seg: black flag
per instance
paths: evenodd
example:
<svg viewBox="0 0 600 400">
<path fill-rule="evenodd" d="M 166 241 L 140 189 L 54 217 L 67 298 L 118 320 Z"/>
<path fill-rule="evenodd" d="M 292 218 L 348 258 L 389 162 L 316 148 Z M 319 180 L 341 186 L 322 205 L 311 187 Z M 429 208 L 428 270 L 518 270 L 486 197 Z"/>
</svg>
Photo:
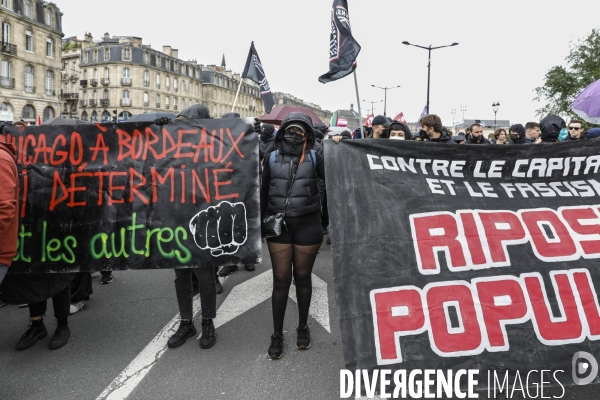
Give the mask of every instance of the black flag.
<svg viewBox="0 0 600 400">
<path fill-rule="evenodd" d="M 259 57 L 254 46 L 254 42 L 252 42 L 244 70 L 242 74 L 242 78 L 248 78 L 256 83 L 260 85 L 261 94 L 266 112 L 268 115 L 275 103 L 274 98 L 272 93 Z"/>
<path fill-rule="evenodd" d="M 340 79 L 352 73 L 356 68 L 356 59 L 361 49 L 357 41 L 353 38 L 349 18 L 348 7 L 347 0 L 334 0 L 332 9 L 331 20 L 330 49 L 329 72 L 321 76 L 319 80 L 322 84 Z"/>
</svg>

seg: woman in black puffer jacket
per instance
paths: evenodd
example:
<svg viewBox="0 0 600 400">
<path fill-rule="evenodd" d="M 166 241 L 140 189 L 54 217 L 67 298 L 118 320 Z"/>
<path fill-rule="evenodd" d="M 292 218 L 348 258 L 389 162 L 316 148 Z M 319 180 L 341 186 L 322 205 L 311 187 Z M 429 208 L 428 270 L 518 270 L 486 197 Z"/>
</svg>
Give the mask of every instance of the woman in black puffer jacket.
<svg viewBox="0 0 600 400">
<path fill-rule="evenodd" d="M 312 293 L 311 275 L 316 257 L 323 240 L 323 232 L 321 222 L 321 205 L 316 178 L 325 179 L 323 157 L 314 150 L 315 136 L 310 117 L 302 113 L 291 113 L 284 119 L 274 140 L 274 151 L 265 157 L 261 191 L 261 201 L 262 215 L 284 214 L 284 226 L 281 236 L 267 239 L 272 264 L 274 280 L 272 302 L 274 329 L 268 354 L 273 359 L 281 358 L 283 351 L 283 325 L 289 290 L 293 277 L 295 281 L 299 314 L 299 325 L 297 331 L 297 347 L 302 350 L 310 348 L 310 332 L 307 321 Z"/>
</svg>

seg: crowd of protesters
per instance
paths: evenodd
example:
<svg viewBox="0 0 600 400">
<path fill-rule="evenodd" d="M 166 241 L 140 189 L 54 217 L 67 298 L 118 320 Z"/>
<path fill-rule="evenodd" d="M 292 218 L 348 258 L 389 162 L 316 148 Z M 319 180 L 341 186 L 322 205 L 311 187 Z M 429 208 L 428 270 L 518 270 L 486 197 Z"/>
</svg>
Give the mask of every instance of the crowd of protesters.
<svg viewBox="0 0 600 400">
<path fill-rule="evenodd" d="M 282 358 L 284 346 L 283 325 L 289 291 L 292 283 L 296 286 L 299 319 L 297 331 L 296 345 L 299 350 L 310 349 L 311 343 L 308 315 L 312 296 L 312 271 L 329 224 L 325 178 L 325 162 L 322 142 L 330 139 L 334 143 L 358 138 L 420 141 L 452 145 L 487 145 L 546 144 L 578 140 L 592 140 L 600 138 L 600 127 L 586 130 L 583 121 L 571 120 L 568 125 L 560 116 L 548 116 L 540 121 L 513 125 L 508 129 L 497 129 L 485 139 L 483 125 L 479 123 L 471 124 L 464 133 L 445 128 L 437 115 L 426 115 L 419 120 L 420 131 L 413 133 L 405 123 L 378 116 L 372 119 L 372 126 L 352 131 L 343 127 L 329 127 L 322 123 L 314 124 L 306 114 L 292 112 L 277 126 L 255 120 L 254 129 L 260 138 L 261 192 L 261 215 L 282 215 L 285 228 L 279 236 L 266 238 L 273 272 L 272 312 L 274 328 L 267 354 L 272 359 Z M 48 299 L 52 298 L 57 327 L 49 345 L 51 349 L 60 348 L 68 342 L 70 335 L 68 315 L 79 312 L 93 291 L 91 273 L 29 274 L 7 274 L 17 248 L 19 183 L 14 146 L 0 142 L 0 269 L 0 308 L 5 303 L 29 307 L 31 324 L 15 346 L 19 350 L 27 349 L 48 335 L 44 322 Z M 208 349 L 217 343 L 213 320 L 216 316 L 216 295 L 223 291 L 219 276 L 226 276 L 237 270 L 237 265 L 224 266 L 220 272 L 197 264 L 196 268 L 175 269 L 175 289 L 181 321 L 178 329 L 168 341 L 168 347 L 179 347 L 197 333 L 193 319 L 193 297 L 199 293 L 202 311 L 202 332 L 199 343 L 201 348 Z M 196 105 L 181 112 L 176 120 L 211 119 L 208 109 L 202 105 Z M 102 272 L 101 284 L 113 282 L 113 273 L 107 270 Z M 162 118 L 154 122 L 160 125 L 169 124 L 169 120 Z M 239 114 L 229 113 L 222 118 L 239 118 Z M 247 271 L 254 271 L 254 265 L 243 265 Z"/>
</svg>

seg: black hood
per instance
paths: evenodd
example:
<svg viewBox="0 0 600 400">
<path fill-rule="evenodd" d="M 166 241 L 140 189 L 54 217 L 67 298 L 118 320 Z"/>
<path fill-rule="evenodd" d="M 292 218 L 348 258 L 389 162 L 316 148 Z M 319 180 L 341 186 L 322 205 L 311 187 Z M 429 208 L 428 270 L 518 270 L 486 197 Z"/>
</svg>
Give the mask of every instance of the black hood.
<svg viewBox="0 0 600 400">
<path fill-rule="evenodd" d="M 198 104 L 187 108 L 181 112 L 178 116 L 186 117 L 191 120 L 198 119 L 211 119 L 210 114 L 208 109 L 205 105 Z"/>
<path fill-rule="evenodd" d="M 240 114 L 236 112 L 230 112 L 225 114 L 221 117 L 224 119 L 239 118 L 240 118 Z"/>
<path fill-rule="evenodd" d="M 324 123 L 320 122 L 313 125 L 313 128 L 322 132 L 322 133 L 326 133 L 328 128 Z"/>
<path fill-rule="evenodd" d="M 262 124 L 262 131 L 266 134 L 271 136 L 274 134 L 275 130 L 275 126 L 271 124 Z"/>
<path fill-rule="evenodd" d="M 410 130 L 407 125 L 403 123 L 398 121 L 394 121 L 387 130 L 390 132 L 393 130 L 403 130 L 405 133 L 405 140 L 411 140 L 413 139 L 412 134 Z"/>
<path fill-rule="evenodd" d="M 277 146 L 283 139 L 285 130 L 290 124 L 299 123 L 305 127 L 305 131 L 308 136 L 308 148 L 312 148 L 315 143 L 315 132 L 314 132 L 311 118 L 305 114 L 300 112 L 292 112 L 286 116 L 283 120 L 277 133 L 275 139 L 275 145 Z"/>
<path fill-rule="evenodd" d="M 543 142 L 557 142 L 561 129 L 565 128 L 566 124 L 564 120 L 560 117 L 555 115 L 549 115 L 540 121 L 541 137 Z"/>
<path fill-rule="evenodd" d="M 509 134 L 510 136 L 510 132 L 516 132 L 519 134 L 519 138 L 522 139 L 524 139 L 526 135 L 526 132 L 524 126 L 521 124 L 513 124 L 509 129 Z"/>
</svg>

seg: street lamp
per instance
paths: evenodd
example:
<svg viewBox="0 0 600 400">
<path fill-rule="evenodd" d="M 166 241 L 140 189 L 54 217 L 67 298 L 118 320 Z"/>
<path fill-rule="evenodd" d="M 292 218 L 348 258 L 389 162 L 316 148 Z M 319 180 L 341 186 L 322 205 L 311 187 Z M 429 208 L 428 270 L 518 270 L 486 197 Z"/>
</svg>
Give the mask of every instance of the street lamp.
<svg viewBox="0 0 600 400">
<path fill-rule="evenodd" d="M 433 47 L 430 44 L 428 47 L 412 44 L 407 41 L 403 41 L 402 44 L 407 45 L 408 45 L 428 50 L 428 72 L 427 95 L 427 113 L 430 114 L 429 102 L 430 96 L 430 77 L 431 55 L 431 51 L 433 50 L 442 48 L 455 46 L 459 44 L 455 42 L 449 45 L 448 45 Z"/>
<path fill-rule="evenodd" d="M 395 89 L 400 87 L 400 85 L 393 87 L 380 87 L 373 85 L 370 86 L 384 90 L 385 93 L 384 98 L 384 116 L 388 116 L 386 115 L 387 97 L 387 90 Z"/>
<path fill-rule="evenodd" d="M 464 125 L 464 114 L 467 109 L 467 106 L 461 106 L 460 109 L 461 112 L 462 110 L 462 115 L 463 123 Z"/>
<path fill-rule="evenodd" d="M 494 104 L 493 102 L 492 108 L 495 115 L 494 126 L 494 131 L 496 128 L 496 124 L 497 120 L 496 119 L 496 115 L 499 109 L 500 104 L 499 102 L 495 102 Z"/>
<path fill-rule="evenodd" d="M 376 103 L 382 102 L 384 100 L 374 101 L 363 100 L 365 99 L 361 100 L 368 103 L 371 103 L 372 109 L 371 115 L 372 114 L 374 114 L 374 106 L 372 106 Z"/>
<path fill-rule="evenodd" d="M 452 109 L 451 114 L 452 112 L 453 118 L 453 124 L 452 124 L 454 128 L 455 122 L 455 115 L 457 111 L 455 110 L 457 109 Z"/>
</svg>

